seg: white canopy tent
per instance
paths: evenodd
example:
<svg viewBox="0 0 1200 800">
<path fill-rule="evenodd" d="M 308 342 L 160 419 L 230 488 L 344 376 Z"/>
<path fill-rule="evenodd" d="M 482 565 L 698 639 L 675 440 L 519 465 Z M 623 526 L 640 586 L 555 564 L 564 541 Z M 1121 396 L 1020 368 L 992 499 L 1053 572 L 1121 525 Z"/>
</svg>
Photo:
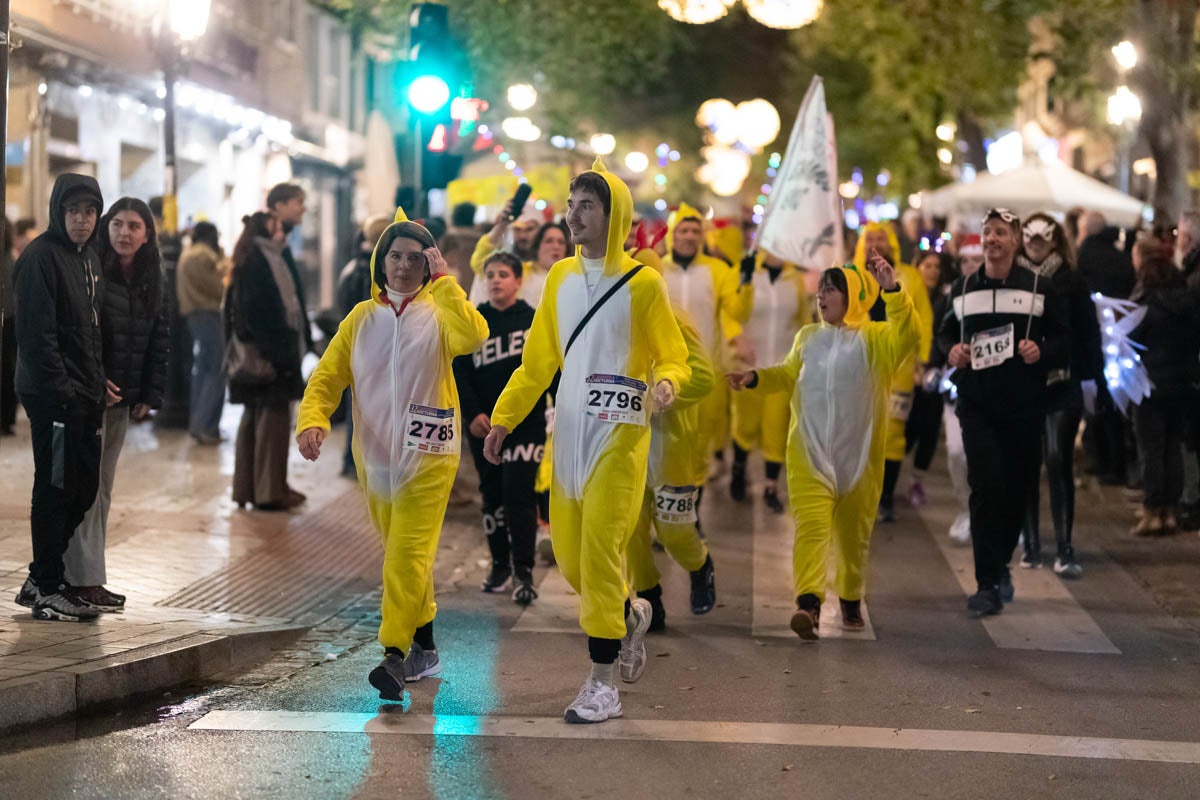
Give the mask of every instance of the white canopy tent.
<svg viewBox="0 0 1200 800">
<path fill-rule="evenodd" d="M 1060 162 L 1035 162 L 996 175 L 986 174 L 971 183 L 957 184 L 921 194 L 921 209 L 924 213 L 940 216 L 980 217 L 992 207 L 1006 208 L 1022 216 L 1039 210 L 1059 215 L 1076 206 L 1103 213 L 1110 224 L 1133 228 L 1142 219 L 1144 203 Z"/>
</svg>

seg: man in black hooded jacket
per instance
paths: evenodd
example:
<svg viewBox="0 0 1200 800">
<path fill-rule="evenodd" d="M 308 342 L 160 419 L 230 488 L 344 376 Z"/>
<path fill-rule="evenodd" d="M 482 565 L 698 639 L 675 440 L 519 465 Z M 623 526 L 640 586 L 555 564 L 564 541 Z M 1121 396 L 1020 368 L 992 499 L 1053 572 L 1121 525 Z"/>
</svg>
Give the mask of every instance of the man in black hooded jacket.
<svg viewBox="0 0 1200 800">
<path fill-rule="evenodd" d="M 35 468 L 31 516 L 33 558 L 29 575 L 15 601 L 32 609 L 35 619 L 93 620 L 98 612 L 83 605 L 64 577 L 63 557 L 71 536 L 96 498 L 101 452 L 100 428 L 107 398 L 99 315 L 103 297 L 102 272 L 93 246 L 103 198 L 95 178 L 69 173 L 58 177 L 51 194 L 49 228 L 29 244 L 15 265 L 19 309 L 16 330 L 18 353 L 16 388 L 30 420 Z"/>
</svg>

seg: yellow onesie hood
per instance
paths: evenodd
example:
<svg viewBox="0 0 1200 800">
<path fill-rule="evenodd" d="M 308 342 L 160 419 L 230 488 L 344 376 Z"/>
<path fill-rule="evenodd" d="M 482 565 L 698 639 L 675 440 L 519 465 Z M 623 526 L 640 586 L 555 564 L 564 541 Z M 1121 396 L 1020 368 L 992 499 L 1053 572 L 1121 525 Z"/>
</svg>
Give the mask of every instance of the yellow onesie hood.
<svg viewBox="0 0 1200 800">
<path fill-rule="evenodd" d="M 373 250 L 371 260 L 371 273 L 375 282 L 379 289 L 384 289 L 387 281 L 383 263 L 379 259 L 377 267 L 377 257 L 381 250 L 386 253 L 396 238 L 408 238 L 417 241 L 423 249 L 436 247 L 436 242 L 429 230 L 419 223 L 410 221 L 402 207 L 397 207 L 393 222 L 385 228 L 379 237 Z"/>
<path fill-rule="evenodd" d="M 900 249 L 898 239 L 891 225 L 885 223 L 869 222 L 860 233 L 854 255 L 853 263 L 862 270 L 866 268 L 866 237 L 868 233 L 880 230 L 885 231 L 892 253 L 881 253 L 892 265 L 898 269 L 900 265 Z"/>
<path fill-rule="evenodd" d="M 679 208 L 671 213 L 668 218 L 666 240 L 667 253 L 672 253 L 674 249 L 673 245 L 675 228 L 684 220 L 693 219 L 700 222 L 703 227 L 704 221 L 704 216 L 696 209 L 681 201 Z"/>
<path fill-rule="evenodd" d="M 615 174 L 608 171 L 601 158 L 597 156 L 591 170 L 605 180 L 610 190 L 611 198 L 611 207 L 605 259 L 605 272 L 609 274 L 619 272 L 625 257 L 624 244 L 627 239 L 632 226 L 633 216 L 633 202 L 631 192 L 625 183 Z M 581 247 L 576 245 L 575 254 L 578 258 L 582 258 Z"/>
<path fill-rule="evenodd" d="M 848 264 L 839 268 L 843 272 L 848 290 L 848 305 L 844 324 L 850 328 L 860 328 L 870 321 L 870 311 L 877 301 L 880 294 L 880 287 L 876 280 L 868 271 L 853 264 Z"/>
<path fill-rule="evenodd" d="M 705 236 L 706 242 L 711 251 L 723 257 L 733 265 L 738 265 L 745 253 L 743 232 L 739 226 L 731 224 L 710 229 Z"/>
</svg>

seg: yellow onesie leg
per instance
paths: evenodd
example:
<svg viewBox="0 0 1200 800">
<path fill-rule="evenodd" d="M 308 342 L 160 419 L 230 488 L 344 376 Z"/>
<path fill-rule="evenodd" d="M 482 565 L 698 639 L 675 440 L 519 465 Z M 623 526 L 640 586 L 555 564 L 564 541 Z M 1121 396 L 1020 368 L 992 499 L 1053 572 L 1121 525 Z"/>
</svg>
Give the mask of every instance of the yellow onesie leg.
<svg viewBox="0 0 1200 800">
<path fill-rule="evenodd" d="M 906 426 L 907 420 L 894 417 L 890 415 L 887 418 L 887 425 L 885 449 L 885 458 L 890 461 L 904 461 L 906 453 Z"/>
<path fill-rule="evenodd" d="M 825 596 L 828 557 L 833 531 L 835 500 L 830 492 L 824 485 L 807 474 L 795 476 L 789 468 L 789 492 L 795 529 L 793 552 L 793 574 L 794 586 L 793 599 L 804 594 L 814 594 L 823 601 Z"/>
<path fill-rule="evenodd" d="M 748 452 L 761 450 L 766 461 L 784 463 L 786 456 L 786 444 L 790 419 L 790 395 L 782 392 L 766 394 L 761 392 L 748 391 L 735 393 L 732 398 L 733 424 L 733 438 L 739 448 Z"/>
<path fill-rule="evenodd" d="M 635 592 L 647 591 L 660 583 L 661 575 L 654 560 L 650 535 L 652 527 L 659 541 L 673 560 L 689 572 L 699 570 L 707 560 L 709 552 L 694 523 L 669 523 L 654 519 L 655 495 L 648 488 L 627 552 L 627 567 L 631 585 Z"/>
<path fill-rule="evenodd" d="M 634 592 L 643 592 L 651 589 L 660 583 L 661 576 L 654 559 L 651 541 L 651 523 L 653 515 L 653 496 L 651 492 L 646 491 L 636 524 L 626 552 L 626 563 L 629 582 Z"/>
<path fill-rule="evenodd" d="M 408 653 L 415 630 L 433 620 L 436 614 L 433 580 L 434 561 L 445 512 L 459 459 L 451 456 L 427 456 L 417 473 L 390 501 L 367 496 L 368 510 L 384 544 L 382 619 L 379 631 L 379 641 L 385 648 L 392 647 Z"/>
<path fill-rule="evenodd" d="M 585 633 L 595 638 L 620 639 L 626 634 L 624 606 L 629 592 L 624 575 L 625 553 L 639 514 L 644 491 L 649 445 L 649 429 L 626 426 L 609 443 L 584 487 L 582 500 L 567 498 L 557 478 L 553 483 L 550 508 L 551 536 L 557 564 L 564 577 L 581 598 L 580 624 Z"/>
<path fill-rule="evenodd" d="M 868 469 L 853 490 L 835 503 L 833 515 L 833 531 L 838 543 L 837 571 L 835 584 L 839 597 L 846 600 L 862 600 L 865 589 L 865 567 L 868 559 L 870 540 L 875 524 L 882 481 L 881 469 Z"/>
</svg>

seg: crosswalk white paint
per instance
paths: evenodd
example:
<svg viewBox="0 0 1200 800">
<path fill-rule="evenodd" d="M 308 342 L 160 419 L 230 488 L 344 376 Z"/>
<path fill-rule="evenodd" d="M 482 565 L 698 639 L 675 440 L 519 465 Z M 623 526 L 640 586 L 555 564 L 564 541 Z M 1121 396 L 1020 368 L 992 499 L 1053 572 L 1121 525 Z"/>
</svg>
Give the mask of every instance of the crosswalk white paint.
<svg viewBox="0 0 1200 800">
<path fill-rule="evenodd" d="M 727 743 L 783 746 L 978 753 L 1191 764 L 1200 764 L 1200 742 L 1105 738 L 1009 732 L 922 729 L 783 723 L 616 719 L 597 725 L 568 725 L 559 717 L 422 716 L 406 714 L 228 710 L 210 712 L 189 726 L 189 730 L 375 734 L 577 740 L 646 741 L 697 743 Z"/>
<path fill-rule="evenodd" d="M 1096 622 L 1080 605 L 1053 570 L 1047 567 L 1040 569 L 1013 569 L 1012 574 L 1016 599 L 997 615 L 984 618 L 982 622 L 991 639 L 1000 648 L 1076 653 L 1117 654 L 1121 653 Z M 953 498 L 946 492 L 945 497 L 931 496 L 933 502 L 920 513 L 966 597 L 976 592 L 972 547 L 955 545 L 949 538 L 947 531 L 955 510 Z"/>
<path fill-rule="evenodd" d="M 761 505 L 755 504 L 754 510 L 753 567 L 753 612 L 752 635 L 756 637 L 773 637 L 797 639 L 796 635 L 790 628 L 790 619 L 795 607 L 792 573 L 794 532 L 790 516 L 768 516 Z M 821 612 L 819 634 L 822 639 L 835 638 L 872 641 L 876 638 L 866 601 L 862 602 L 862 612 L 867 627 L 859 632 L 842 630 L 836 591 L 833 586 L 833 574 L 835 549 L 831 546 L 829 583 Z"/>
</svg>

